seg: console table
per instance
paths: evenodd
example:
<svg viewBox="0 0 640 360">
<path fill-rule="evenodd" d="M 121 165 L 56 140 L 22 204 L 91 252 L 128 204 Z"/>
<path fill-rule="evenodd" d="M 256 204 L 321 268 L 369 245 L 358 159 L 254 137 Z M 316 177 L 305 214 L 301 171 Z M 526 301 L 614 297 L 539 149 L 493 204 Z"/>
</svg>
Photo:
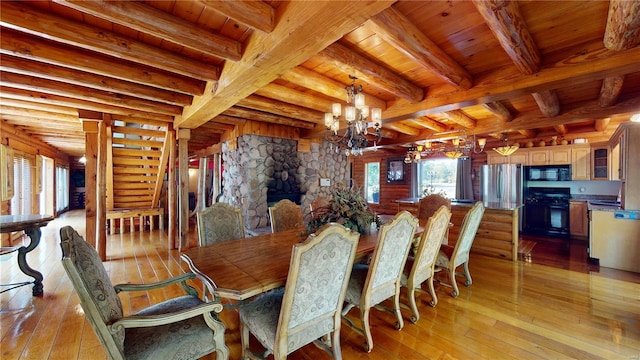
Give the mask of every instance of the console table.
<svg viewBox="0 0 640 360">
<path fill-rule="evenodd" d="M 20 231 L 24 231 L 30 239 L 28 246 L 11 247 L 5 248 L 0 248 L 0 253 L 4 255 L 18 250 L 18 266 L 23 273 L 33 278 L 33 281 L 1 285 L 4 286 L 12 286 L 2 292 L 33 283 L 33 289 L 32 291 L 34 296 L 41 296 L 43 293 L 43 287 L 42 282 L 43 278 L 42 274 L 29 266 L 26 260 L 26 255 L 37 247 L 40 241 L 41 233 L 40 227 L 48 225 L 46 224 L 55 218 L 49 215 L 0 215 L 0 233 L 7 233 Z"/>
</svg>

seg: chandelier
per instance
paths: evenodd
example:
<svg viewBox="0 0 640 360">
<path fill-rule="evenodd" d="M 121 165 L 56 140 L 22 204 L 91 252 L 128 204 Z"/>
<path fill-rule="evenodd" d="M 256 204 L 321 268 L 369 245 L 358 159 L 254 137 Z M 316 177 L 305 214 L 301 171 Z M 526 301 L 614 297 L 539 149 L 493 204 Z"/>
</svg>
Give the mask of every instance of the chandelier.
<svg viewBox="0 0 640 360">
<path fill-rule="evenodd" d="M 501 155 L 504 156 L 508 156 L 512 154 L 517 150 L 519 149 L 519 144 L 515 144 L 510 146 L 508 144 L 508 138 L 505 133 L 503 137 L 504 145 L 493 149 L 495 151 Z"/>
<path fill-rule="evenodd" d="M 346 93 L 346 101 L 348 105 L 345 108 L 344 118 L 346 123 L 346 128 L 343 134 L 339 134 L 340 126 L 340 118 L 342 111 L 340 103 L 333 103 L 331 113 L 325 113 L 324 122 L 327 131 L 324 138 L 331 144 L 331 150 L 335 147 L 336 151 L 344 151 L 346 156 L 353 155 L 362 155 L 363 149 L 367 147 L 370 141 L 369 134 L 373 139 L 373 143 L 375 147 L 381 138 L 381 108 L 375 108 L 369 109 L 369 106 L 365 104 L 365 96 L 362 92 L 362 85 L 355 86 L 356 77 L 349 75 L 352 83 L 345 87 Z M 373 125 L 374 133 L 369 133 L 367 119 L 370 114 Z"/>
<path fill-rule="evenodd" d="M 431 135 L 425 142 L 424 146 L 410 147 L 405 158 L 405 163 L 418 162 L 425 156 L 441 154 L 451 159 L 466 158 L 472 153 L 478 154 L 484 151 L 486 140 L 485 138 L 476 138 L 475 134 L 469 137 L 464 130 L 457 130 L 453 131 L 445 132 Z"/>
</svg>

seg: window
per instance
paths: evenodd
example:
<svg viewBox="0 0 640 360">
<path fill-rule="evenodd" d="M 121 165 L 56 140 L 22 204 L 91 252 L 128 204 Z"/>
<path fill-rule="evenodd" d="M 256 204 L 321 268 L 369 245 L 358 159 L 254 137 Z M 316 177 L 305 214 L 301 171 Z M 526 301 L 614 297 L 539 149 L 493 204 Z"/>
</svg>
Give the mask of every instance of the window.
<svg viewBox="0 0 640 360">
<path fill-rule="evenodd" d="M 11 201 L 11 215 L 24 215 L 33 214 L 32 201 L 32 190 L 33 186 L 32 181 L 32 173 L 33 156 L 28 154 L 15 151 L 13 159 L 14 191 L 14 195 Z"/>
<path fill-rule="evenodd" d="M 380 163 L 378 162 L 365 163 L 365 189 L 366 199 L 368 203 L 373 203 L 377 204 L 381 201 L 379 200 L 380 190 Z"/>
<path fill-rule="evenodd" d="M 64 210 L 68 208 L 69 204 L 69 172 L 68 168 L 61 166 L 56 166 L 56 211 L 59 212 Z"/>
<path fill-rule="evenodd" d="M 456 198 L 456 192 L 457 160 L 447 159 L 430 159 L 421 161 L 417 165 L 417 180 L 416 189 L 418 197 L 423 197 L 425 189 L 429 189 L 430 193 L 437 193 L 444 192 L 444 196 L 450 199 Z"/>
</svg>

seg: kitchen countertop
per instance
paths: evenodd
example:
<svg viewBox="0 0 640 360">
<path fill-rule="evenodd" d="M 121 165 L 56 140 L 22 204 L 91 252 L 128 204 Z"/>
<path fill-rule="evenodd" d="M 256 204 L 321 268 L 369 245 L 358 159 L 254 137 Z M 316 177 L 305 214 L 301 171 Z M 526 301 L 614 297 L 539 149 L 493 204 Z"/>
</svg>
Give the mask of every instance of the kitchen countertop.
<svg viewBox="0 0 640 360">
<path fill-rule="evenodd" d="M 514 210 L 522 207 L 522 204 L 507 202 L 484 202 L 485 209 L 508 210 Z M 418 204 L 420 198 L 415 197 L 413 198 L 407 198 L 399 199 L 395 200 L 396 203 L 409 204 Z M 463 200 L 459 201 L 453 200 L 452 199 L 451 204 L 457 206 L 466 206 L 470 207 L 476 202 L 473 200 Z"/>
</svg>

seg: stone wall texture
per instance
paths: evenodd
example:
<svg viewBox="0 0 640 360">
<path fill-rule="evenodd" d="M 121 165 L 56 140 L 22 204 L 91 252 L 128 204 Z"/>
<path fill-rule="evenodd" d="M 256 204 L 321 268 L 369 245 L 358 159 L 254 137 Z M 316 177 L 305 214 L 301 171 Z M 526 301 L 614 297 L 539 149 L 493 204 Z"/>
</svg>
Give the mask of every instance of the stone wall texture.
<svg viewBox="0 0 640 360">
<path fill-rule="evenodd" d="M 228 142 L 222 144 L 223 172 L 223 196 L 219 200 L 241 208 L 246 228 L 251 229 L 269 226 L 267 195 L 269 187 L 287 192 L 302 192 L 301 204 L 304 215 L 308 216 L 310 203 L 318 197 L 330 195 L 330 189 L 339 184 L 349 185 L 349 164 L 344 153 L 335 151 L 327 142 L 312 142 L 309 153 L 297 151 L 297 140 L 276 138 L 254 135 L 245 135 L 237 138 L 237 150 L 229 150 Z M 320 187 L 320 178 L 330 179 L 330 186 Z"/>
</svg>

